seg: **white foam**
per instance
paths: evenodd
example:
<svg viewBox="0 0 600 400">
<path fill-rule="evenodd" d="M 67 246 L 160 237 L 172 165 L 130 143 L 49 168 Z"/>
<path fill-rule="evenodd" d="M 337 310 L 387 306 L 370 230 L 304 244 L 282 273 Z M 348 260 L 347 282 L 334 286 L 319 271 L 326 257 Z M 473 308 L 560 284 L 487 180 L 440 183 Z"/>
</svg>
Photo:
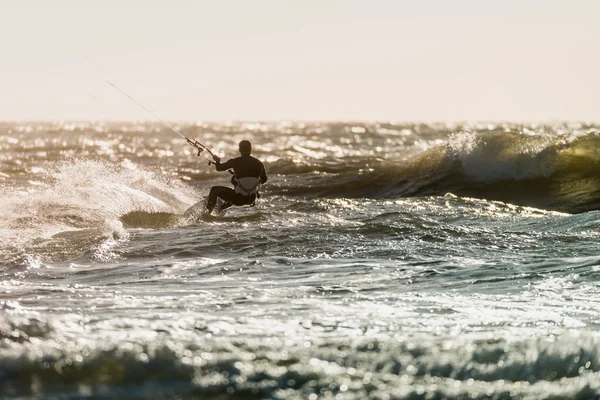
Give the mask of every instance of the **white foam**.
<svg viewBox="0 0 600 400">
<path fill-rule="evenodd" d="M 485 182 L 503 180 L 521 180 L 539 177 L 548 177 L 555 171 L 557 150 L 554 146 L 556 139 L 541 135 L 533 137 L 512 133 L 497 133 L 483 135 L 479 133 L 458 133 L 452 135 L 448 141 L 448 148 L 450 156 L 460 161 L 465 173 L 472 179 L 479 182 Z"/>
<path fill-rule="evenodd" d="M 3 210 L 0 216 L 0 247 L 4 249 L 29 246 L 43 239 L 48 239 L 62 232 L 92 229 L 104 237 L 123 237 L 123 229 L 119 219 L 122 215 L 134 211 L 180 213 L 196 201 L 197 197 L 195 190 L 181 181 L 169 179 L 154 171 L 142 168 L 129 161 L 124 161 L 120 166 L 104 161 L 87 159 L 49 164 L 46 183 L 27 192 L 0 193 L 0 200 Z"/>
</svg>

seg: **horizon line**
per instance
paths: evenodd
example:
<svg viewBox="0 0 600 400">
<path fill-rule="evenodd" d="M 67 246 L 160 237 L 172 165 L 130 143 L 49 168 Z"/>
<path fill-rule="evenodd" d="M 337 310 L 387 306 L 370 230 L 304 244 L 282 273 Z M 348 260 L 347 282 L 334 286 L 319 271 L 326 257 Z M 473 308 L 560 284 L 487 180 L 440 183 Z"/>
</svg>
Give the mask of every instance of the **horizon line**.
<svg viewBox="0 0 600 400">
<path fill-rule="evenodd" d="M 506 123 L 517 124 L 539 124 L 543 125 L 560 123 L 565 124 L 573 123 L 593 125 L 600 125 L 600 119 L 596 120 L 560 119 L 516 119 L 512 120 L 506 119 L 463 119 L 441 120 L 437 119 L 427 120 L 418 120 L 370 119 L 213 119 L 165 119 L 166 122 L 190 125 L 207 123 L 212 124 L 221 124 L 262 123 L 266 124 L 297 123 L 306 123 L 313 124 L 317 123 L 332 124 L 338 123 L 349 124 L 355 123 L 360 124 L 371 124 L 384 123 L 397 125 L 410 124 L 500 124 Z M 0 123 L 4 124 L 23 123 L 43 123 L 47 124 L 58 123 L 131 123 L 154 124 L 162 124 L 160 120 L 150 119 L 85 119 L 75 118 L 53 119 L 38 118 L 24 119 L 0 119 Z"/>
</svg>

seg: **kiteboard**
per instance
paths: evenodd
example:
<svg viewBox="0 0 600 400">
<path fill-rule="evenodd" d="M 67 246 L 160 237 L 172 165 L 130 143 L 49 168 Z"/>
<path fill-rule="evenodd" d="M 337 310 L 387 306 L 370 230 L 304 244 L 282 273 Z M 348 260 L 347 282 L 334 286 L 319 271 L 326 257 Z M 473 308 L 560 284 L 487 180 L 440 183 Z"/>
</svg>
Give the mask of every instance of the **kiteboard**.
<svg viewBox="0 0 600 400">
<path fill-rule="evenodd" d="M 211 215 L 222 217 L 226 215 L 227 210 L 221 210 L 221 205 L 225 202 L 221 199 L 217 197 L 217 203 L 210 215 L 207 211 L 206 206 L 206 198 L 196 203 L 187 209 L 183 214 L 184 218 L 198 220 L 204 217 Z"/>
</svg>

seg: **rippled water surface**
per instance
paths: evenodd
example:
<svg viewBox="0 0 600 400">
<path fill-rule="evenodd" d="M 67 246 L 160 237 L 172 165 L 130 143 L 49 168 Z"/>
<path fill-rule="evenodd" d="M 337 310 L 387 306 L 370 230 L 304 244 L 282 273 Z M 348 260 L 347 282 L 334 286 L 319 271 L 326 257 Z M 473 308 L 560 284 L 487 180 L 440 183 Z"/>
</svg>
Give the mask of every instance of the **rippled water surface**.
<svg viewBox="0 0 600 400">
<path fill-rule="evenodd" d="M 472 399 L 600 398 L 600 260 L 599 229 L 600 171 L 598 126 L 578 124 L 535 125 L 501 124 L 462 125 L 311 123 L 273 123 L 183 124 L 178 127 L 186 135 L 201 140 L 225 159 L 235 156 L 239 140 L 252 140 L 255 155 L 265 162 L 269 178 L 258 206 L 231 209 L 223 216 L 183 213 L 204 198 L 213 184 L 228 185 L 229 174 L 217 172 L 177 135 L 154 124 L 80 123 L 0 124 L 0 277 L 0 399 L 203 398 L 238 399 Z"/>
</svg>

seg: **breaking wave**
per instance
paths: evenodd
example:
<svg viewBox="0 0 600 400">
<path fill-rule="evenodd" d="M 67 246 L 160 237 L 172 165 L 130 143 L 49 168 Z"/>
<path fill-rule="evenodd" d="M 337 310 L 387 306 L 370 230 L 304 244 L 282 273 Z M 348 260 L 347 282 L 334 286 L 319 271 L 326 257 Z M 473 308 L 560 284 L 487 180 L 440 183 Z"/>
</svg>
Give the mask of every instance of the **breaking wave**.
<svg viewBox="0 0 600 400">
<path fill-rule="evenodd" d="M 542 338 L 514 340 L 465 338 L 449 341 L 373 338 L 320 338 L 308 342 L 276 337 L 261 340 L 256 338 L 226 338 L 221 334 L 199 341 L 173 340 L 166 331 L 155 332 L 155 340 L 98 344 L 90 341 L 62 339 L 51 323 L 37 318 L 10 318 L 0 323 L 0 336 L 5 344 L 0 350 L 3 361 L 0 365 L 0 392 L 11 397 L 60 395 L 76 398 L 120 397 L 153 399 L 210 397 L 219 398 L 256 398 L 293 399 L 342 396 L 351 399 L 378 398 L 437 398 L 452 399 L 475 398 L 596 398 L 600 393 L 600 346 L 596 335 L 567 334 Z M 218 328 L 206 322 L 189 320 L 189 324 L 179 321 L 178 329 L 188 329 L 192 332 L 219 333 Z"/>
<path fill-rule="evenodd" d="M 291 184 L 284 183 L 271 184 L 273 193 L 293 195 L 336 197 L 395 198 L 400 197 L 442 195 L 450 192 L 456 195 L 502 201 L 522 205 L 573 213 L 600 209 L 600 133 L 593 131 L 582 134 L 564 135 L 528 135 L 510 132 L 482 132 L 453 134 L 445 143 L 432 147 L 409 159 L 398 162 L 387 161 L 371 167 L 371 160 L 365 160 L 363 167 L 347 169 L 336 174 L 324 173 L 321 167 L 307 171 Z M 288 167 L 276 172 L 285 172 Z"/>
</svg>

